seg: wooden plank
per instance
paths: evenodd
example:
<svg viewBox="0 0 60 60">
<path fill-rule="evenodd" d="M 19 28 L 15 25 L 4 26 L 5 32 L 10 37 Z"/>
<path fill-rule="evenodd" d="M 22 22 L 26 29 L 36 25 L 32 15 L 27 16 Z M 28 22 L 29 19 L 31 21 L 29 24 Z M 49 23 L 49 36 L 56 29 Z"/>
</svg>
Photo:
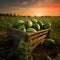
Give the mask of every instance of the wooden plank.
<svg viewBox="0 0 60 60">
<path fill-rule="evenodd" d="M 33 39 L 37 39 L 37 38 L 42 36 L 43 35 L 47 34 L 48 32 L 47 30 L 46 32 L 40 33 L 33 36 L 30 36 L 30 39 L 35 40 Z"/>
<path fill-rule="evenodd" d="M 27 34 L 30 36 L 32 36 L 36 34 L 42 33 L 50 30 L 50 28 L 42 30 L 32 33 Z"/>
<path fill-rule="evenodd" d="M 30 48 L 30 52 L 32 52 L 40 42 L 45 39 L 46 35 L 43 36 L 40 38 L 40 40 L 35 40 L 30 43 L 30 44 L 32 44 L 33 46 L 31 46 L 31 48 Z M 37 41 L 38 41 L 38 42 Z M 35 43 L 34 43 L 35 42 Z M 36 43 L 37 42 L 37 43 Z M 34 45 L 33 44 L 34 44 Z"/>
<path fill-rule="evenodd" d="M 41 41 L 37 43 L 29 49 L 29 52 L 32 53 L 34 49 L 38 46 L 38 43 L 39 45 Z M 41 39 L 44 40 L 46 39 Z"/>
<path fill-rule="evenodd" d="M 41 36 L 39 39 L 31 40 L 30 45 L 31 43 L 31 45 L 36 43 L 37 42 L 41 41 L 41 39 L 43 39 L 47 36 L 45 35 Z"/>
</svg>

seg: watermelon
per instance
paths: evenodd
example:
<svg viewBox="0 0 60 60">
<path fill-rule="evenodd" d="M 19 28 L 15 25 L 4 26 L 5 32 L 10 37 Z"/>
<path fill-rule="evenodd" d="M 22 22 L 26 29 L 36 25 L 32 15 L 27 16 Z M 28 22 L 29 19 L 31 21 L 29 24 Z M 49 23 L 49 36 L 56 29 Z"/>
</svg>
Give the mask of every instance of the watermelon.
<svg viewBox="0 0 60 60">
<path fill-rule="evenodd" d="M 39 26 L 40 24 L 40 29 L 43 29 L 43 25 L 44 25 L 39 19 L 38 21 Z"/>
<path fill-rule="evenodd" d="M 29 33 L 38 32 L 33 28 L 28 28 L 27 31 Z"/>
<path fill-rule="evenodd" d="M 50 28 L 51 27 L 51 23 L 45 23 L 43 27 L 44 27 L 44 29 Z"/>
<path fill-rule="evenodd" d="M 39 22 L 35 19 L 30 20 L 34 23 L 35 23 Z"/>
<path fill-rule="evenodd" d="M 21 31 L 26 32 L 26 29 L 23 24 L 22 26 L 20 26 L 18 30 Z"/>
<path fill-rule="evenodd" d="M 40 30 L 40 25 L 37 23 L 35 23 L 35 25 L 34 23 L 32 27 L 38 31 Z"/>
<path fill-rule="evenodd" d="M 33 23 L 29 20 L 26 20 L 24 23 L 25 27 L 27 28 L 32 27 Z"/>
<path fill-rule="evenodd" d="M 20 20 L 18 20 L 13 23 L 13 27 L 18 29 L 22 24 L 23 26 L 24 21 Z"/>
<path fill-rule="evenodd" d="M 48 47 L 49 48 L 56 46 L 55 45 L 55 41 L 52 39 L 46 39 L 44 42 L 44 46 Z"/>
</svg>

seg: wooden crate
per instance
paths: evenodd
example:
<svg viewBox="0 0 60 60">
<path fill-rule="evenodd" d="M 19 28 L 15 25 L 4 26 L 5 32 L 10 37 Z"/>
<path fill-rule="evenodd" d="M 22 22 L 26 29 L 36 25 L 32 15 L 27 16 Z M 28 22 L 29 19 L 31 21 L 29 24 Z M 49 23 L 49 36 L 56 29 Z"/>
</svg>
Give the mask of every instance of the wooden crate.
<svg viewBox="0 0 60 60">
<path fill-rule="evenodd" d="M 21 39 L 24 39 L 24 41 L 28 42 L 32 46 L 29 48 L 29 53 L 31 54 L 33 51 L 35 49 L 40 42 L 42 44 L 46 38 L 48 38 L 49 35 L 49 32 L 50 32 L 50 28 L 48 29 L 41 30 L 34 33 L 26 33 L 26 32 L 19 31 L 16 29 L 15 28 L 7 28 L 7 33 L 4 33 L 3 35 L 6 34 L 6 36 L 8 36 L 10 38 L 10 40 L 7 40 L 5 41 L 3 39 L 0 41 L 0 51 L 4 50 L 4 52 L 6 52 L 7 53 L 7 57 L 5 57 L 6 56 L 5 53 L 4 53 L 4 56 L 3 55 L 1 57 L 5 59 L 9 58 L 16 51 L 17 47 L 18 46 Z M 10 46 L 12 46 L 10 47 Z M 4 57 L 5 57 L 5 58 Z M 29 60 L 29 59 L 28 59 Z M 30 60 L 31 60 L 31 59 Z"/>
<path fill-rule="evenodd" d="M 8 28 L 7 30 L 8 34 L 10 37 L 13 36 L 15 40 L 15 42 L 22 40 L 20 39 L 25 39 L 23 40 L 27 42 L 31 45 L 30 52 L 31 52 L 35 49 L 33 48 L 37 48 L 36 47 L 39 43 L 43 43 L 43 41 L 47 38 L 48 38 L 50 30 L 50 28 L 48 29 L 41 30 L 37 32 L 32 33 L 28 33 L 20 31 L 16 30 L 18 29 L 12 28 Z"/>
</svg>

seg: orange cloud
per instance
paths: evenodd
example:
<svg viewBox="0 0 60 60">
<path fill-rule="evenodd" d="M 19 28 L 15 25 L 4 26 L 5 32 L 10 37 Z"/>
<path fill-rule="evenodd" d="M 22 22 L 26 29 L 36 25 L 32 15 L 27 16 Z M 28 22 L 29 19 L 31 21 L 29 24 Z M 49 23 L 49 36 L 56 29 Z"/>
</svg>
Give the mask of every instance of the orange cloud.
<svg viewBox="0 0 60 60">
<path fill-rule="evenodd" d="M 22 5 L 27 5 L 28 3 L 28 1 L 25 1 L 20 4 Z"/>
<path fill-rule="evenodd" d="M 60 10 L 60 4 L 50 4 L 52 5 L 44 6 L 36 6 L 33 8 L 59 8 Z"/>
</svg>

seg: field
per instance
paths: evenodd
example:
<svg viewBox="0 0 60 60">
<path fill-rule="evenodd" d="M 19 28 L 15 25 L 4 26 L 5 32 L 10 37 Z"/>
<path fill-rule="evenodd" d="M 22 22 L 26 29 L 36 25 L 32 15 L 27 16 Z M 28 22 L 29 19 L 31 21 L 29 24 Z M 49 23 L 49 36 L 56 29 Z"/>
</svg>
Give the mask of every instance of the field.
<svg viewBox="0 0 60 60">
<path fill-rule="evenodd" d="M 58 15 L 57 17 L 53 16 L 54 17 L 50 16 L 48 16 L 42 17 L 44 16 L 40 17 L 38 17 L 34 16 L 36 17 L 24 16 L 0 16 L 0 28 L 1 26 L 6 27 L 12 27 L 12 23 L 13 25 L 14 21 L 19 20 L 30 20 L 34 18 L 38 20 L 40 20 L 44 23 L 49 22 L 53 25 L 51 25 L 51 29 L 50 33 L 49 38 L 51 38 L 55 40 L 57 46 L 58 45 L 60 48 L 60 17 Z M 0 31 L 3 30 L 1 27 Z"/>
<path fill-rule="evenodd" d="M 4 16 L 6 17 L 3 16 L 1 17 L 0 18 L 0 26 L 2 23 L 5 27 L 6 24 L 7 27 L 12 26 L 13 22 L 17 20 L 30 20 L 34 18 L 38 20 L 40 20 L 44 23 L 49 22 L 52 24 L 51 29 L 50 38 L 52 38 L 57 41 L 60 40 L 60 17 L 59 16 L 57 17 L 48 17 L 50 16 L 46 17 L 24 17 L 26 16 L 22 17 L 23 16 L 19 17 L 20 16 L 14 17 L 10 17 Z"/>
</svg>

